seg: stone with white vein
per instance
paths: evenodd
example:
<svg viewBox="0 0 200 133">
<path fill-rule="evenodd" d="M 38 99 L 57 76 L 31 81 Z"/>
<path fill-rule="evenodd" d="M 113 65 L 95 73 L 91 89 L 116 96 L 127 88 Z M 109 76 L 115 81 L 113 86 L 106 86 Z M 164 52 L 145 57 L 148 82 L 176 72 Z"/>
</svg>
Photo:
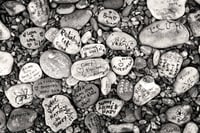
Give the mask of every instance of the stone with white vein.
<svg viewBox="0 0 200 133">
<path fill-rule="evenodd" d="M 10 30 L 0 21 L 0 40 L 6 40 L 10 38 L 11 36 Z"/>
<path fill-rule="evenodd" d="M 193 122 L 188 122 L 190 123 L 187 123 L 183 131 L 183 133 L 198 133 L 199 129 L 198 125 L 197 124 Z"/>
<path fill-rule="evenodd" d="M 0 51 L 0 76 L 4 76 L 10 74 L 11 73 L 14 61 L 14 60 L 13 56 L 9 53 L 8 52 Z"/>
</svg>

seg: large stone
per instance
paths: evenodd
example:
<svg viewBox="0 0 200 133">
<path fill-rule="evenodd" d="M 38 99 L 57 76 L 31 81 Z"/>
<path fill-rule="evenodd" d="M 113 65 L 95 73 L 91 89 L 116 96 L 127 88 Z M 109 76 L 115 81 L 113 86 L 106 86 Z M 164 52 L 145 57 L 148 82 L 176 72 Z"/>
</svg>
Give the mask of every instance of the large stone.
<svg viewBox="0 0 200 133">
<path fill-rule="evenodd" d="M 179 126 L 175 124 L 171 123 L 166 123 L 168 124 L 164 124 L 161 128 L 161 129 L 159 133 L 181 133 L 181 130 Z"/>
<path fill-rule="evenodd" d="M 177 19 L 183 16 L 185 12 L 185 5 L 187 0 L 147 0 L 147 6 L 153 16 L 157 19 Z"/>
<path fill-rule="evenodd" d="M 139 39 L 142 44 L 156 48 L 166 48 L 176 46 L 180 44 L 182 44 L 188 41 L 189 39 L 189 33 L 186 27 L 182 24 L 178 22 L 174 21 L 162 20 L 164 21 L 157 21 L 144 28 L 140 33 L 139 35 Z"/>
<path fill-rule="evenodd" d="M 80 53 L 82 58 L 87 58 L 100 57 L 105 54 L 106 54 L 106 50 L 105 45 L 101 44 L 87 44 L 89 45 L 85 45 L 81 48 Z"/>
<path fill-rule="evenodd" d="M 55 50 L 50 50 L 46 51 L 41 55 L 40 60 L 40 65 L 44 73 L 50 77 L 57 79 L 60 79 L 64 77 L 69 77 L 70 75 L 71 63 L 72 65 L 71 60 L 68 55 L 65 54 L 59 51 Z"/>
<path fill-rule="evenodd" d="M 129 80 L 125 79 L 121 79 L 118 84 L 117 87 L 117 93 L 120 98 L 125 101 L 129 101 L 133 96 L 133 85 Z"/>
<path fill-rule="evenodd" d="M 193 122 L 188 122 L 190 123 L 187 123 L 183 131 L 183 133 L 198 133 L 199 129 L 198 125 L 197 124 Z"/>
<path fill-rule="evenodd" d="M 11 36 L 10 30 L 0 21 L 0 40 L 6 40 L 10 38 Z"/>
<path fill-rule="evenodd" d="M 97 58 L 95 59 L 89 59 L 77 61 L 72 65 L 71 69 L 71 73 L 73 77 L 79 80 L 84 81 L 89 81 L 101 78 L 103 77 L 109 72 L 110 68 L 110 67 L 107 61 L 101 58 Z"/>
<path fill-rule="evenodd" d="M 49 13 L 50 13 L 49 9 L 48 2 L 47 0 L 31 0 L 31 1 L 28 5 L 27 9 L 29 13 L 30 17 L 30 18 L 35 25 L 40 27 L 44 27 L 48 22 Z"/>
<path fill-rule="evenodd" d="M 7 1 L 3 3 L 3 5 L 6 10 L 10 16 L 14 16 L 22 12 L 26 9 L 24 5 L 20 2 L 16 1 Z"/>
<path fill-rule="evenodd" d="M 73 12 L 73 13 L 65 15 L 61 18 L 60 22 L 60 26 L 63 27 L 68 27 L 73 28 L 78 30 L 82 29 L 82 27 L 86 25 L 90 19 L 92 15 L 92 12 L 89 10 L 77 10 Z"/>
<path fill-rule="evenodd" d="M 197 11 L 193 13 L 190 13 L 188 16 L 188 20 L 190 27 L 191 30 L 193 34 L 193 36 L 198 37 L 200 36 L 200 10 Z"/>
<path fill-rule="evenodd" d="M 96 113 L 92 112 L 88 114 L 87 113 L 87 117 L 86 115 L 84 122 L 85 122 L 85 124 L 90 131 L 92 133 L 102 133 L 101 121 L 100 118 Z"/>
<path fill-rule="evenodd" d="M 14 59 L 12 55 L 10 53 L 6 52 L 0 51 L 0 76 L 4 76 L 10 74 L 11 73 L 14 61 Z"/>
<path fill-rule="evenodd" d="M 124 2 L 124 0 L 104 0 L 103 5 L 105 8 L 112 9 L 119 9 L 123 6 Z"/>
<path fill-rule="evenodd" d="M 7 124 L 8 129 L 12 132 L 18 132 L 29 128 L 34 124 L 34 120 L 37 118 L 37 114 L 34 110 L 30 109 L 20 108 L 18 109 L 14 109 L 11 113 L 9 118 Z"/>
<path fill-rule="evenodd" d="M 73 106 L 71 104 L 69 100 L 66 96 L 60 95 L 54 95 L 54 96 L 50 98 L 46 98 L 43 102 L 42 105 L 44 109 L 45 115 L 45 119 L 46 125 L 48 125 L 54 132 L 58 132 L 60 130 L 65 129 L 71 125 L 76 118 L 77 120 L 77 113 Z"/>
</svg>

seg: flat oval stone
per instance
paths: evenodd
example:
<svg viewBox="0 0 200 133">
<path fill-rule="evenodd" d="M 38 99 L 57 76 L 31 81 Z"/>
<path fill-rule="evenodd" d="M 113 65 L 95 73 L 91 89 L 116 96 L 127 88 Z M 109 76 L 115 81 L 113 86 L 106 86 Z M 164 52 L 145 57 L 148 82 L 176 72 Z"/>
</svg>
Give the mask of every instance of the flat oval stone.
<svg viewBox="0 0 200 133">
<path fill-rule="evenodd" d="M 179 95 L 186 92 L 187 91 L 195 85 L 199 80 L 199 73 L 197 69 L 193 67 L 187 67 L 185 68 L 177 75 L 176 80 L 173 86 L 174 86 L 174 92 L 175 92 Z"/>
<path fill-rule="evenodd" d="M 113 27 L 114 27 L 118 24 L 120 20 L 120 16 L 119 15 L 115 10 L 111 9 L 105 9 L 101 11 L 100 12 L 98 15 L 98 22 L 106 26 Z"/>
<path fill-rule="evenodd" d="M 57 33 L 58 33 L 59 30 L 57 28 L 53 27 L 52 27 L 48 29 L 45 34 L 45 37 L 48 41 L 53 42 L 54 38 L 55 38 Z"/>
<path fill-rule="evenodd" d="M 136 104 L 140 106 L 144 105 L 145 104 L 151 100 L 159 94 L 161 90 L 160 86 L 155 83 L 153 77 L 149 76 L 146 76 L 144 77 L 137 82 L 134 88 L 133 101 Z"/>
<path fill-rule="evenodd" d="M 200 27 L 199 29 L 200 25 L 200 20 L 199 22 L 200 18 L 200 10 L 197 11 L 193 13 L 191 13 L 188 15 L 188 19 L 187 19 L 189 23 L 191 31 L 192 31 L 193 35 L 193 36 L 198 37 L 200 36 Z"/>
<path fill-rule="evenodd" d="M 166 112 L 167 120 L 178 125 L 182 125 L 190 121 L 191 118 L 192 108 L 190 105 L 178 105 L 173 107 L 172 107 L 167 110 Z"/>
<path fill-rule="evenodd" d="M 59 30 L 55 37 L 53 41 L 53 46 L 57 49 L 67 53 L 68 54 L 77 54 L 80 50 L 81 49 L 80 36 L 78 32 L 78 31 L 75 30 L 71 28 L 61 28 L 63 29 Z"/>
<path fill-rule="evenodd" d="M 120 124 L 112 124 L 108 126 L 108 129 L 109 133 L 122 133 L 133 132 L 134 125 L 132 124 L 134 123 L 124 123 Z"/>
<path fill-rule="evenodd" d="M 37 27 L 34 27 L 26 29 L 20 36 L 19 36 L 21 44 L 26 48 L 31 49 L 36 49 L 38 48 L 44 43 L 45 39 L 45 30 L 42 28 Z"/>
<path fill-rule="evenodd" d="M 30 17 L 30 18 L 35 25 L 41 27 L 43 27 L 48 23 L 49 11 L 50 13 L 48 4 L 47 0 L 31 0 L 31 1 L 28 5 L 27 9 L 29 13 Z"/>
<path fill-rule="evenodd" d="M 90 31 L 88 31 L 84 33 L 81 38 L 81 42 L 84 44 L 86 44 L 89 40 L 90 39 L 92 38 L 92 32 Z"/>
<path fill-rule="evenodd" d="M 29 84 L 19 84 L 12 86 L 8 89 L 5 92 L 5 94 L 9 101 L 12 106 L 16 108 L 20 107 L 32 101 L 33 99 L 33 95 L 32 86 Z"/>
<path fill-rule="evenodd" d="M 87 58 L 100 57 L 105 54 L 106 54 L 106 50 L 105 45 L 101 44 L 87 44 L 89 45 L 85 45 L 81 48 L 80 53 L 82 58 Z"/>
<path fill-rule="evenodd" d="M 56 9 L 56 12 L 59 14 L 68 14 L 72 13 L 75 9 L 75 5 L 73 4 L 63 4 L 59 5 Z"/>
<path fill-rule="evenodd" d="M 133 96 L 133 85 L 129 80 L 125 79 L 121 79 L 118 84 L 117 87 L 117 93 L 120 98 L 125 101 L 129 101 Z"/>
<path fill-rule="evenodd" d="M 41 78 L 42 76 L 42 71 L 39 65 L 36 63 L 28 62 L 30 63 L 25 64 L 21 69 L 19 73 L 19 80 L 23 82 L 24 83 L 30 82 L 34 82 Z"/>
<path fill-rule="evenodd" d="M 103 5 L 105 8 L 112 9 L 119 9 L 123 6 L 124 2 L 124 0 L 114 0 L 116 1 L 110 0 L 104 0 Z"/>
<path fill-rule="evenodd" d="M 83 28 L 88 22 L 90 19 L 92 15 L 92 12 L 89 10 L 75 10 L 73 13 L 65 15 L 61 18 L 60 22 L 60 26 L 63 27 L 68 27 L 73 28 L 79 30 Z"/>
<path fill-rule="evenodd" d="M 171 51 L 169 51 L 161 55 L 158 66 L 157 68 L 158 68 L 159 75 L 163 77 L 172 78 L 173 78 L 177 75 L 180 70 L 181 66 L 183 62 L 183 58 L 179 53 Z"/>
<path fill-rule="evenodd" d="M 193 122 L 188 122 L 190 123 L 187 123 L 183 131 L 183 133 L 198 133 L 199 129 L 197 124 Z"/>
<path fill-rule="evenodd" d="M 70 75 L 71 63 L 72 65 L 71 60 L 68 55 L 65 54 L 59 51 L 55 50 L 50 50 L 46 51 L 41 55 L 40 60 L 40 65 L 44 73 L 50 77 L 57 79 L 60 79 L 64 77 L 69 77 Z"/>
<path fill-rule="evenodd" d="M 11 113 L 9 118 L 7 124 L 8 129 L 12 132 L 16 132 L 24 130 L 30 128 L 32 125 L 33 127 L 34 121 L 37 117 L 37 112 L 36 112 L 33 110 L 32 109 L 18 108 L 19 109 L 14 109 Z"/>
<path fill-rule="evenodd" d="M 120 75 L 126 75 L 130 72 L 132 68 L 134 63 L 133 58 L 128 56 L 126 57 L 118 56 L 116 56 L 112 58 L 111 63 L 112 70 L 117 74 Z"/>
<path fill-rule="evenodd" d="M 91 105 L 95 104 L 99 97 L 99 88 L 94 84 L 87 84 L 83 86 L 78 86 L 73 89 L 72 97 L 74 102 L 77 107 L 82 108 L 86 108 L 90 106 Z"/>
<path fill-rule="evenodd" d="M 179 126 L 175 124 L 171 123 L 166 123 L 168 124 L 164 124 L 161 128 L 161 129 L 159 133 L 181 133 L 181 130 Z"/>
<path fill-rule="evenodd" d="M 0 112 L 0 129 L 4 128 L 6 124 L 6 118 L 5 114 L 1 109 Z"/>
<path fill-rule="evenodd" d="M 84 81 L 89 81 L 101 78 L 103 77 L 109 72 L 110 68 L 110 67 L 107 61 L 103 59 L 99 58 L 95 58 L 97 59 L 91 59 L 81 60 L 74 63 L 71 68 L 71 73 L 73 77 L 79 80 Z"/>
<path fill-rule="evenodd" d="M 14 61 L 14 59 L 12 55 L 10 53 L 6 52 L 0 51 L 0 76 L 2 76 L 7 75 L 11 73 Z"/>
<path fill-rule="evenodd" d="M 33 88 L 33 94 L 40 98 L 46 98 L 46 97 L 60 93 L 62 89 L 61 86 L 61 82 L 58 80 L 50 78 L 43 78 L 45 79 L 40 79 L 35 82 L 34 81 Z"/>
<path fill-rule="evenodd" d="M 16 1 L 7 1 L 3 3 L 3 7 L 5 8 L 7 12 L 10 16 L 14 16 L 22 12 L 26 9 L 24 5 L 20 2 Z"/>
<path fill-rule="evenodd" d="M 45 119 L 46 125 L 48 125 L 54 132 L 58 132 L 60 130 L 66 129 L 68 127 L 72 124 L 75 119 L 77 119 L 77 113 L 73 106 L 71 104 L 69 100 L 66 96 L 60 95 L 55 95 L 50 98 L 45 98 L 42 104 L 42 105 L 44 109 L 45 115 Z"/>
<path fill-rule="evenodd" d="M 111 89 L 112 82 L 111 81 L 107 76 L 106 76 L 102 78 L 101 81 L 101 93 L 104 95 L 108 95 L 110 93 Z"/>
<path fill-rule="evenodd" d="M 81 0 L 77 3 L 76 4 L 76 8 L 79 9 L 83 9 L 89 6 L 91 4 L 87 1 L 89 0 Z"/>
<path fill-rule="evenodd" d="M 189 33 L 186 27 L 182 24 L 178 22 L 174 21 L 162 20 L 164 21 L 157 21 L 144 28 L 140 33 L 139 35 L 139 39 L 142 44 L 156 48 L 166 48 L 176 46 L 180 44 L 182 44 L 188 41 L 189 39 Z"/>
<path fill-rule="evenodd" d="M 104 115 L 111 117 L 116 117 L 122 108 L 124 104 L 125 103 L 121 100 L 116 99 L 112 98 L 108 98 L 110 99 L 105 99 L 101 100 L 96 103 L 96 111 L 101 114 Z"/>
<path fill-rule="evenodd" d="M 85 124 L 90 131 L 92 133 L 102 133 L 101 121 L 100 118 L 96 113 L 92 112 L 88 114 L 87 113 L 87 117 L 86 115 L 84 122 L 85 122 Z"/>
<path fill-rule="evenodd" d="M 10 30 L 0 21 L 0 40 L 6 40 L 10 38 L 11 36 Z"/>
<path fill-rule="evenodd" d="M 134 46 L 135 48 L 137 44 L 136 40 L 133 37 L 126 33 L 122 32 L 114 32 L 112 33 L 108 36 L 108 37 L 106 41 L 107 46 L 111 49 L 114 50 L 120 50 L 129 51 L 133 50 Z"/>
<path fill-rule="evenodd" d="M 157 19 L 177 19 L 183 16 L 185 12 L 185 5 L 187 0 L 147 0 L 147 6 L 153 16 Z"/>
<path fill-rule="evenodd" d="M 80 0 L 53 0 L 54 2 L 59 3 L 75 3 L 79 1 Z"/>
</svg>

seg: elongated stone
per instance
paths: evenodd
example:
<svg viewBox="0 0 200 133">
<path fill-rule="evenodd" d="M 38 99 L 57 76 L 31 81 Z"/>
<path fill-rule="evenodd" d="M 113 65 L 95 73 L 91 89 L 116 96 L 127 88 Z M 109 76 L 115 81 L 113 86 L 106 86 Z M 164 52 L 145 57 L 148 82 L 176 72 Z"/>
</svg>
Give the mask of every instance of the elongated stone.
<svg viewBox="0 0 200 133">
<path fill-rule="evenodd" d="M 79 1 L 80 0 L 53 0 L 54 2 L 59 3 L 75 3 Z"/>
<path fill-rule="evenodd" d="M 200 27 L 199 29 L 200 25 L 200 20 L 199 22 L 200 16 L 200 10 L 197 11 L 193 13 L 190 13 L 188 16 L 188 21 L 192 32 L 195 37 L 199 37 L 200 35 Z"/>
<path fill-rule="evenodd" d="M 119 9 L 123 6 L 124 2 L 124 0 L 114 0 L 116 1 L 110 0 L 104 0 L 103 5 L 105 8 L 110 9 Z"/>
<path fill-rule="evenodd" d="M 80 53 L 82 58 L 87 58 L 100 57 L 105 54 L 106 54 L 106 50 L 105 45 L 101 44 L 88 44 L 90 45 L 85 45 L 81 48 Z"/>
<path fill-rule="evenodd" d="M 10 30 L 0 21 L 0 40 L 6 40 L 10 38 L 11 36 Z"/>
<path fill-rule="evenodd" d="M 68 14 L 72 13 L 75 9 L 75 5 L 73 4 L 63 4 L 59 5 L 56 9 L 56 12 L 59 14 Z"/>
<path fill-rule="evenodd" d="M 16 1 L 7 1 L 3 3 L 3 5 L 10 16 L 13 16 L 18 14 L 22 12 L 26 9 L 24 5 L 20 2 Z"/>
<path fill-rule="evenodd" d="M 175 124 L 171 123 L 166 123 L 168 124 L 164 124 L 161 128 L 161 129 L 159 133 L 181 133 L 181 130 L 179 126 Z"/>
<path fill-rule="evenodd" d="M 131 123 L 125 123 L 121 124 L 112 124 L 108 126 L 108 131 L 111 133 L 120 133 L 125 132 L 123 133 L 128 132 L 133 132 L 134 125 Z"/>
<path fill-rule="evenodd" d="M 5 114 L 1 109 L 0 112 L 0 129 L 4 128 L 6 124 L 6 118 Z"/>
<path fill-rule="evenodd" d="M 10 53 L 6 52 L 0 51 L 0 76 L 4 76 L 10 74 L 11 73 L 14 61 L 14 59 L 12 55 Z"/>
<path fill-rule="evenodd" d="M 101 93 L 104 95 L 108 95 L 109 94 L 111 90 L 111 86 L 112 84 L 108 77 L 106 76 L 102 78 L 101 81 Z"/>
<path fill-rule="evenodd" d="M 100 118 L 96 113 L 92 112 L 90 113 L 86 116 L 84 121 L 85 123 L 85 124 L 90 131 L 92 133 L 102 133 L 101 121 Z"/>
</svg>

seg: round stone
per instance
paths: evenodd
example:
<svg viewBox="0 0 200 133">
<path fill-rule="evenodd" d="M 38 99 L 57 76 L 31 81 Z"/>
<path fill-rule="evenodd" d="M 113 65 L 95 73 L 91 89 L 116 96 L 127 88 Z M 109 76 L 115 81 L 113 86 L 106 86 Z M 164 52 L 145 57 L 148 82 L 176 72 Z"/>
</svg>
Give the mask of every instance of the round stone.
<svg viewBox="0 0 200 133">
<path fill-rule="evenodd" d="M 0 51 L 0 76 L 4 76 L 10 74 L 11 73 L 14 61 L 14 59 L 12 55 L 10 53 L 6 52 Z"/>
<path fill-rule="evenodd" d="M 198 133 L 199 129 L 198 125 L 197 124 L 193 122 L 188 122 L 190 123 L 187 123 L 183 131 L 183 133 Z"/>
</svg>

